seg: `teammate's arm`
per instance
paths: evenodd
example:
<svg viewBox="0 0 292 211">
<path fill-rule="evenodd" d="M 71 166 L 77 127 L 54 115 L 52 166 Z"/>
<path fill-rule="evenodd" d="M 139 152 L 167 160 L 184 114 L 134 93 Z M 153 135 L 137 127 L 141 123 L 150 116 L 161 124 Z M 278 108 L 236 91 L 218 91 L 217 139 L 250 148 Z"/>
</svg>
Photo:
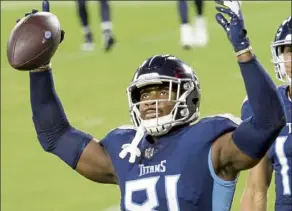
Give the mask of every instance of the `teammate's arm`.
<svg viewBox="0 0 292 211">
<path fill-rule="evenodd" d="M 218 7 L 220 13 L 216 15 L 217 21 L 224 28 L 237 56 L 241 74 L 243 78 L 248 98 L 253 114 L 254 115 L 245 120 L 232 132 L 227 133 L 218 138 L 214 143 L 212 147 L 212 159 L 215 171 L 219 176 L 227 180 L 236 178 L 239 171 L 251 168 L 257 164 L 265 155 L 267 151 L 273 143 L 286 123 L 284 108 L 277 91 L 277 87 L 261 65 L 251 51 L 250 43 L 247 37 L 247 32 L 244 28 L 243 16 L 237 15 L 228 8 Z M 221 13 L 228 14 L 231 18 L 230 24 Z"/>
<path fill-rule="evenodd" d="M 273 170 L 269 159 L 267 155 L 259 162 L 260 163 L 253 168 L 249 171 L 249 173 L 247 183 L 244 191 L 243 196 L 241 203 L 241 211 L 251 211 L 249 210 L 258 211 L 266 211 L 267 205 L 267 192 L 270 185 Z"/>
<path fill-rule="evenodd" d="M 71 167 L 87 178 L 94 181 L 104 183 L 116 183 L 113 167 L 110 157 L 102 146 L 91 136 L 71 126 L 66 116 L 62 105 L 58 97 L 54 86 L 52 72 L 51 68 L 47 65 L 37 70 L 30 72 L 30 95 L 34 126 L 40 143 L 45 151 L 56 155 Z"/>
</svg>

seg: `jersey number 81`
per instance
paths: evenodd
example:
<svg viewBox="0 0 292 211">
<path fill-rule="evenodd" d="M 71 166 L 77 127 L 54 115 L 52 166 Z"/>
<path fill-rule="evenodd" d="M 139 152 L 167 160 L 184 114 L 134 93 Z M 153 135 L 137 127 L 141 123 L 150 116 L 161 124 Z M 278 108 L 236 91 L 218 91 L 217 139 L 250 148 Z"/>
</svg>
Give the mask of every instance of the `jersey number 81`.
<svg viewBox="0 0 292 211">
<path fill-rule="evenodd" d="M 124 201 L 126 210 L 133 211 L 154 211 L 155 208 L 159 206 L 159 203 L 157 195 L 156 186 L 159 180 L 160 176 L 153 176 L 155 177 L 150 177 L 131 181 L 127 181 L 125 187 L 125 197 Z M 179 179 L 180 175 L 169 175 L 165 177 L 165 192 L 168 209 L 170 211 L 180 211 L 179 206 L 177 198 L 177 182 Z M 142 191 L 146 191 L 147 200 L 142 204 L 138 204 L 132 201 L 132 197 L 133 193 L 137 191 Z"/>
</svg>

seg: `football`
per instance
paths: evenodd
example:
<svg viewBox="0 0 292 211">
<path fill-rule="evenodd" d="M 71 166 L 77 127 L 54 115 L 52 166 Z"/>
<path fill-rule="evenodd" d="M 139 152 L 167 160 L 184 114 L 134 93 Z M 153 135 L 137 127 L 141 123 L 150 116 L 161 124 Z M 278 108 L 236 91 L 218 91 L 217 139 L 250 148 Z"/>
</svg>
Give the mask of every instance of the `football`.
<svg viewBox="0 0 292 211">
<path fill-rule="evenodd" d="M 52 57 L 55 53 L 59 45 L 61 38 L 61 28 L 60 23 L 57 17 L 53 14 L 49 12 L 36 12 L 38 13 L 31 14 L 25 17 L 18 22 L 13 29 L 10 35 L 7 45 L 7 55 L 10 65 L 14 68 L 18 70 L 32 70 L 37 68 L 49 62 Z"/>
</svg>

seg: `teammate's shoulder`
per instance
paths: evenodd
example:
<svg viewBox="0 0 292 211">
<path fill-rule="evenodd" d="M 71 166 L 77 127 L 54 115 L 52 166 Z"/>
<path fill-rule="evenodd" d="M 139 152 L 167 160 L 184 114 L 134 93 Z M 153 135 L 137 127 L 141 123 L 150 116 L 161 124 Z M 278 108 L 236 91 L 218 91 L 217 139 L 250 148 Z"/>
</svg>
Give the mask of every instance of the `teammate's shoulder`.
<svg viewBox="0 0 292 211">
<path fill-rule="evenodd" d="M 232 114 L 228 113 L 223 113 L 225 114 L 218 114 L 210 116 L 207 116 L 201 119 L 198 123 L 205 124 L 223 124 L 232 123 L 236 125 L 239 125 L 242 121 L 241 119 L 237 117 Z"/>
</svg>

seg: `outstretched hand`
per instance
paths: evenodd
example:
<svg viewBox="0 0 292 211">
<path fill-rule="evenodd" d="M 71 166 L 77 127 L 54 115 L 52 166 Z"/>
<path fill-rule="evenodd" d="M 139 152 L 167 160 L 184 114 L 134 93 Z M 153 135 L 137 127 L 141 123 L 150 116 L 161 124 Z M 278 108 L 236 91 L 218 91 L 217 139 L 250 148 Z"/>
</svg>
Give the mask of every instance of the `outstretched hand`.
<svg viewBox="0 0 292 211">
<path fill-rule="evenodd" d="M 247 36 L 247 30 L 245 29 L 243 16 L 241 11 L 240 9 L 240 5 L 238 1 L 233 1 L 229 3 L 230 7 L 225 6 L 223 1 L 215 1 L 216 3 L 220 5 L 221 6 L 216 6 L 216 8 L 220 13 L 216 13 L 216 19 L 218 23 L 222 26 L 226 33 L 229 40 L 233 46 L 234 51 L 237 52 L 241 51 L 250 47 L 250 42 Z M 225 18 L 223 14 L 227 15 L 230 17 L 230 21 L 229 21 Z M 232 10 L 237 7 L 238 8 L 238 12 L 237 12 Z M 237 6 L 232 9 L 232 4 L 239 4 L 234 6 Z"/>
</svg>

